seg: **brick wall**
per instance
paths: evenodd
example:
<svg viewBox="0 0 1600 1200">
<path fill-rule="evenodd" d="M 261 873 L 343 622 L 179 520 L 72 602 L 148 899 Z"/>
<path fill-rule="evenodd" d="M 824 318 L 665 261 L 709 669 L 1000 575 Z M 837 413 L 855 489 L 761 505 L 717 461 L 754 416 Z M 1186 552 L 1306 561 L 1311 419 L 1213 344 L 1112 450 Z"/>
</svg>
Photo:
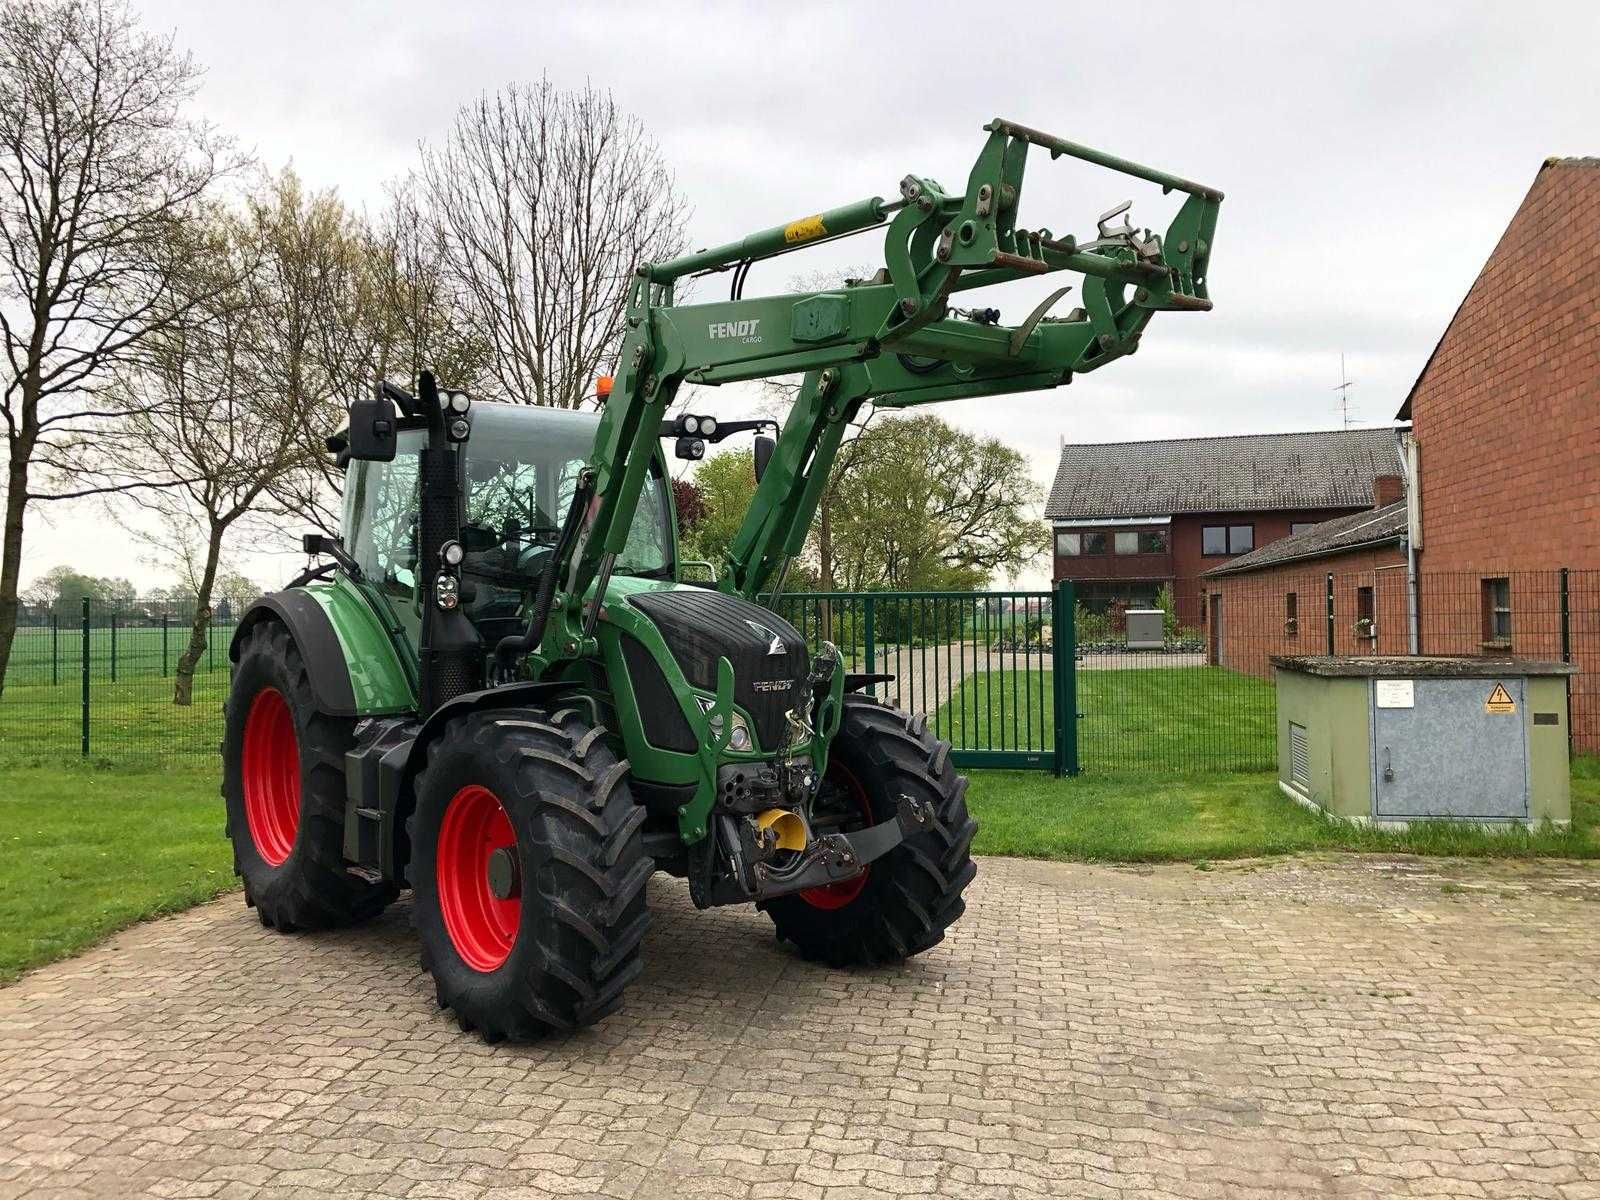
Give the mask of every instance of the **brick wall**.
<svg viewBox="0 0 1600 1200">
<path fill-rule="evenodd" d="M 1208 598 L 1206 638 L 1208 662 L 1268 679 L 1271 673 L 1269 659 L 1273 654 L 1318 655 L 1327 654 L 1327 575 L 1334 573 L 1334 654 L 1405 654 L 1408 644 L 1404 558 L 1397 546 L 1391 545 L 1199 581 Z M 1371 636 L 1358 631 L 1359 589 L 1372 588 L 1373 620 Z M 1211 626 L 1212 601 L 1208 597 L 1220 597 L 1222 617 L 1220 641 Z M 1293 630 L 1286 627 L 1288 594 L 1296 595 L 1297 617 Z"/>
<path fill-rule="evenodd" d="M 1600 369 L 1600 161 L 1580 160 L 1550 163 L 1542 169 L 1447 330 L 1412 392 L 1410 407 L 1419 448 L 1425 570 L 1432 571 L 1600 567 Z"/>
</svg>

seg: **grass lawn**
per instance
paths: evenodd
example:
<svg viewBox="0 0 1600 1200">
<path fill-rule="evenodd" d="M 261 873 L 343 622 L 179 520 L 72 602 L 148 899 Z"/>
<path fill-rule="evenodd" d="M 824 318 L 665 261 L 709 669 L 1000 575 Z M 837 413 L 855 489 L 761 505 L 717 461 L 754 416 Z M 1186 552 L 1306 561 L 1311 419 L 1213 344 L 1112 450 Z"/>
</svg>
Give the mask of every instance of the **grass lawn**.
<svg viewBox="0 0 1600 1200">
<path fill-rule="evenodd" d="M 132 923 L 206 900 L 235 885 L 214 769 L 132 773 L 56 767 L 8 769 L 0 799 L 0 981 L 12 979 L 23 970 L 72 954 Z"/>
<path fill-rule="evenodd" d="M 1441 822 L 1418 823 L 1401 832 L 1353 826 L 1309 811 L 1282 795 L 1271 772 L 1190 776 L 1086 775 L 1064 781 L 1037 771 L 971 771 L 969 805 L 980 826 L 974 848 L 977 853 L 1078 861 L 1195 861 L 1334 850 L 1484 857 L 1541 857 L 1600 858 L 1600 758 L 1580 758 L 1574 762 L 1572 780 L 1573 820 L 1569 829 L 1487 831 Z"/>
<path fill-rule="evenodd" d="M 1275 697 L 1272 683 L 1222 668 L 1201 666 L 1106 669 L 1080 668 L 1076 673 L 1080 765 L 1088 773 L 1137 769 L 1244 771 L 1270 769 L 1275 762 Z M 1053 748 L 1054 708 L 1053 672 L 990 671 L 970 675 L 932 717 L 937 729 L 958 748 L 1043 750 Z"/>
<path fill-rule="evenodd" d="M 95 675 L 90 686 L 90 765 L 146 770 L 169 765 L 182 770 L 211 769 L 222 734 L 221 708 L 230 681 L 226 668 L 195 675 L 192 705 L 183 708 L 172 705 L 172 680 L 151 672 L 120 677 L 117 682 Z M 19 682 L 8 682 L 0 702 L 0 767 L 78 766 L 81 761 L 81 685 L 76 677 L 64 677 L 62 683 L 32 682 L 25 672 Z"/>
</svg>

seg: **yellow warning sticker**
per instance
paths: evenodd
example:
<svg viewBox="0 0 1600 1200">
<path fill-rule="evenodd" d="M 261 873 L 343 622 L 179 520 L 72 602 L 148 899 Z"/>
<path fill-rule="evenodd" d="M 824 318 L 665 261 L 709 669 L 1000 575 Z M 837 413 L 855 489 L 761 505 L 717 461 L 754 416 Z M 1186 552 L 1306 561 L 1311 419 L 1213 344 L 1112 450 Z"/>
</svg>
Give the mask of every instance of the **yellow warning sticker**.
<svg viewBox="0 0 1600 1200">
<path fill-rule="evenodd" d="M 820 214 L 792 221 L 784 227 L 784 239 L 787 244 L 794 244 L 809 241 L 827 234 Z"/>
<path fill-rule="evenodd" d="M 1516 709 L 1514 701 L 1502 683 L 1497 682 L 1485 702 L 1485 712 L 1490 713 L 1514 713 Z"/>
</svg>

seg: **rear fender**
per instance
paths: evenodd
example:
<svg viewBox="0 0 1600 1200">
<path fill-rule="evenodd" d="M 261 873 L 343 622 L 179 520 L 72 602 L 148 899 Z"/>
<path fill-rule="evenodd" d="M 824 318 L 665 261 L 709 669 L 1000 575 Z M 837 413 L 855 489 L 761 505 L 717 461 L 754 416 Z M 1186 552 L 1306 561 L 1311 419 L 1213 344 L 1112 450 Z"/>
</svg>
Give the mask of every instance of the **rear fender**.
<svg viewBox="0 0 1600 1200">
<path fill-rule="evenodd" d="M 262 596 L 254 602 L 237 625 L 229 647 L 229 660 L 237 665 L 243 645 L 254 628 L 265 621 L 276 620 L 287 627 L 305 662 L 311 686 L 320 711 L 329 715 L 348 717 L 359 714 L 343 648 L 332 621 L 324 609 L 306 589 L 298 588 Z"/>
</svg>

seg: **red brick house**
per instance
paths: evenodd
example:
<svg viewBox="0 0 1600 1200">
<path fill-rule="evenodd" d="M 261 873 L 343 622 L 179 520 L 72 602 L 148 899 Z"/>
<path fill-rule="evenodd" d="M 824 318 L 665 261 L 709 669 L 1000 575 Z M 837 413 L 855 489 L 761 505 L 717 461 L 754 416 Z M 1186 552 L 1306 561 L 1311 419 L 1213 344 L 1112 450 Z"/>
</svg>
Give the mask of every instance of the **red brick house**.
<svg viewBox="0 0 1600 1200">
<path fill-rule="evenodd" d="M 1333 518 L 1367 510 L 1402 494 L 1394 428 L 1378 428 L 1064 446 L 1045 514 L 1054 531 L 1054 579 L 1073 579 L 1081 603 L 1096 612 L 1115 604 L 1149 605 L 1163 586 L 1172 587 L 1179 620 L 1198 625 L 1202 618 L 1200 577 L 1207 569 Z"/>
<path fill-rule="evenodd" d="M 1327 652 L 1327 578 L 1334 577 L 1334 652 L 1405 652 L 1414 618 L 1420 652 L 1568 657 L 1585 671 L 1572 682 L 1574 734 L 1584 746 L 1600 745 L 1600 447 L 1600 158 L 1547 160 L 1440 339 L 1397 415 L 1411 422 L 1416 486 L 1410 511 L 1399 505 L 1381 522 L 1355 520 L 1372 538 L 1352 542 L 1336 521 L 1207 571 L 1207 605 L 1219 608 L 1222 620 L 1210 629 L 1213 662 L 1264 675 L 1267 654 Z M 1415 609 L 1407 597 L 1407 535 L 1416 562 Z M 1291 602 L 1301 610 L 1293 636 L 1280 627 Z"/>
</svg>

